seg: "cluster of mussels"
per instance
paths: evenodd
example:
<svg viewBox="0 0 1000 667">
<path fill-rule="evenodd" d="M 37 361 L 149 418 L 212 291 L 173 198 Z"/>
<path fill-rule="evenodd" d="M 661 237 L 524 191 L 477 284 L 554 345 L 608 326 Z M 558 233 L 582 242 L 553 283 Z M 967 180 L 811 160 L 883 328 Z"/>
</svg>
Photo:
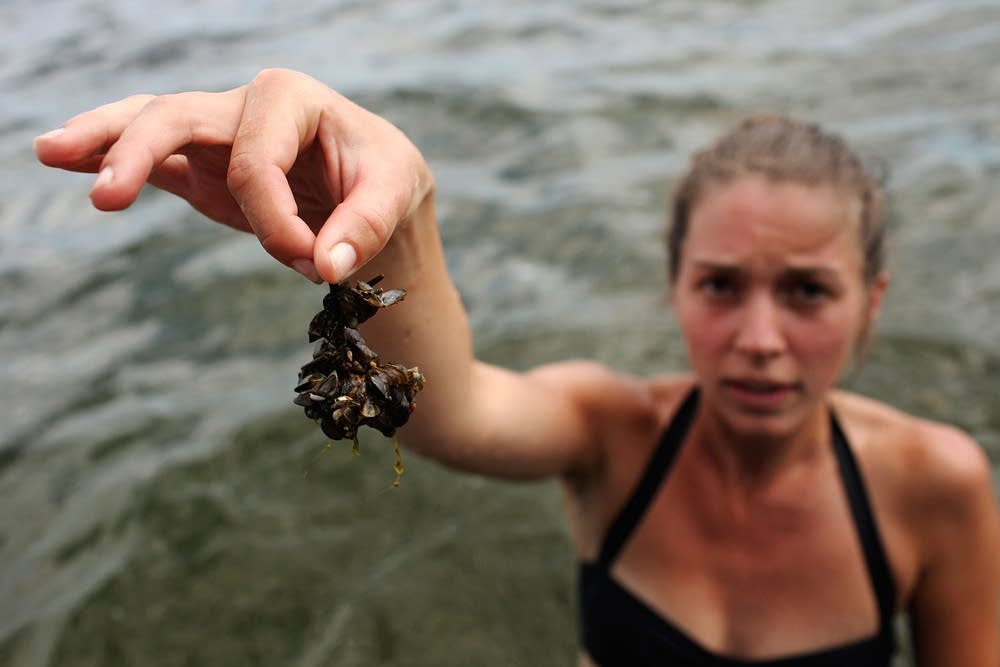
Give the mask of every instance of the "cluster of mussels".
<svg viewBox="0 0 1000 667">
<path fill-rule="evenodd" d="M 353 288 L 346 282 L 330 285 L 330 292 L 324 297 L 323 309 L 313 317 L 308 330 L 309 342 L 315 342 L 312 360 L 301 367 L 294 403 L 304 408 L 306 416 L 319 422 L 324 434 L 333 440 L 350 439 L 354 440 L 354 452 L 358 453 L 358 429 L 365 424 L 392 438 L 396 429 L 405 424 L 414 408 L 414 397 L 423 387 L 424 379 L 417 368 L 407 368 L 398 364 L 380 362 L 378 355 L 367 346 L 357 328 L 381 309 L 401 301 L 406 294 L 402 289 L 383 290 L 374 286 L 384 277 L 379 275 L 366 282 L 359 280 Z M 398 443 L 394 440 L 396 459 L 397 487 L 403 469 Z"/>
</svg>

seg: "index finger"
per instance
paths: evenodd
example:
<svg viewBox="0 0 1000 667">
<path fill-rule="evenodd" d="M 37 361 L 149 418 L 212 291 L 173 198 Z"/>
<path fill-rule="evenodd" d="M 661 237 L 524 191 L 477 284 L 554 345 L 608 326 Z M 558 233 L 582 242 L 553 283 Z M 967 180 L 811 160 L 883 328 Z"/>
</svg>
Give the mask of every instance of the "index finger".
<svg viewBox="0 0 1000 667">
<path fill-rule="evenodd" d="M 128 122 L 113 139 L 101 164 L 101 172 L 90 195 L 94 205 L 103 210 L 117 210 L 130 205 L 156 169 L 179 150 L 188 145 L 226 145 L 230 142 L 237 126 L 243 93 L 240 88 L 220 93 L 192 92 L 160 96 L 148 99 L 137 115 Z"/>
<path fill-rule="evenodd" d="M 108 149 L 154 96 L 151 95 L 135 95 L 79 114 L 66 121 L 61 127 L 35 138 L 33 147 L 40 162 L 48 166 L 74 171 L 96 171 Z"/>
<path fill-rule="evenodd" d="M 298 214 L 298 207 L 285 176 L 294 164 L 302 148 L 315 138 L 315 110 L 299 101 L 309 97 L 289 94 L 287 86 L 271 85 L 269 75 L 261 74 L 248 87 L 241 121 L 234 140 L 227 180 L 229 188 L 266 252 L 288 266 L 300 260 L 312 261 L 315 234 Z"/>
</svg>

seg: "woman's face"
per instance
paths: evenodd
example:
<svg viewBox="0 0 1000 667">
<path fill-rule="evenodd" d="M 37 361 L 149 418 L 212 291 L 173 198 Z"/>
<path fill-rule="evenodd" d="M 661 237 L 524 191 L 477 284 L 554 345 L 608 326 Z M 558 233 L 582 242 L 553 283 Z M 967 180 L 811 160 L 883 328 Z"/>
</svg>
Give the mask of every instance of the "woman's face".
<svg viewBox="0 0 1000 667">
<path fill-rule="evenodd" d="M 882 275 L 871 288 L 864 284 L 858 202 L 831 187 L 768 180 L 758 176 L 745 176 L 728 183 L 708 186 L 692 212 L 671 297 L 685 337 L 690 361 L 701 386 L 705 402 L 730 431 L 748 436 L 779 438 L 793 436 L 833 386 L 849 362 L 855 346 L 879 308 L 886 281 Z"/>
</svg>

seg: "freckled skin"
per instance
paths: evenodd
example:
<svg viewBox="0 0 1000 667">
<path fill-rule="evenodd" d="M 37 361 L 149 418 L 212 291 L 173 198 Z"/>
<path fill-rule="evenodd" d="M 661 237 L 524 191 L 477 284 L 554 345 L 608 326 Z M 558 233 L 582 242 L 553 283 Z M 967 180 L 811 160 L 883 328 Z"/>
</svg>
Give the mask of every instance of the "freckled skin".
<svg viewBox="0 0 1000 667">
<path fill-rule="evenodd" d="M 807 420 L 817 419 L 821 401 L 846 366 L 858 338 L 878 311 L 884 284 L 870 288 L 864 284 L 857 203 L 831 187 L 815 187 L 789 182 L 774 182 L 758 176 L 750 176 L 709 188 L 694 208 L 681 256 L 680 269 L 670 297 L 683 329 L 691 364 L 715 413 L 712 420 L 731 437 L 781 439 L 801 431 Z M 767 380 L 791 387 L 786 400 L 775 410 L 754 410 L 740 402 L 725 383 L 733 378 Z M 799 291 L 815 289 L 813 279 L 827 292 L 816 298 L 800 298 Z"/>
</svg>

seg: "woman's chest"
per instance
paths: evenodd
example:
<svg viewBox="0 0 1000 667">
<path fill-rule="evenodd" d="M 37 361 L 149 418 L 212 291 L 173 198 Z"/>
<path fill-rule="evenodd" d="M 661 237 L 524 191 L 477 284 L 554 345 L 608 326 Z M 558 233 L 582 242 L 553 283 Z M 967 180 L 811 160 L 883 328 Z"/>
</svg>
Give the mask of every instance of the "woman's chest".
<svg viewBox="0 0 1000 667">
<path fill-rule="evenodd" d="M 707 648 L 721 653 L 751 656 L 783 655 L 848 642 L 874 634 L 878 627 L 878 611 L 865 557 L 852 515 L 836 475 L 831 480 L 822 476 L 751 499 L 731 495 L 724 488 L 685 476 L 681 465 L 675 478 L 659 490 L 611 568 L 615 580 L 642 599 L 647 605 Z"/>
</svg>

